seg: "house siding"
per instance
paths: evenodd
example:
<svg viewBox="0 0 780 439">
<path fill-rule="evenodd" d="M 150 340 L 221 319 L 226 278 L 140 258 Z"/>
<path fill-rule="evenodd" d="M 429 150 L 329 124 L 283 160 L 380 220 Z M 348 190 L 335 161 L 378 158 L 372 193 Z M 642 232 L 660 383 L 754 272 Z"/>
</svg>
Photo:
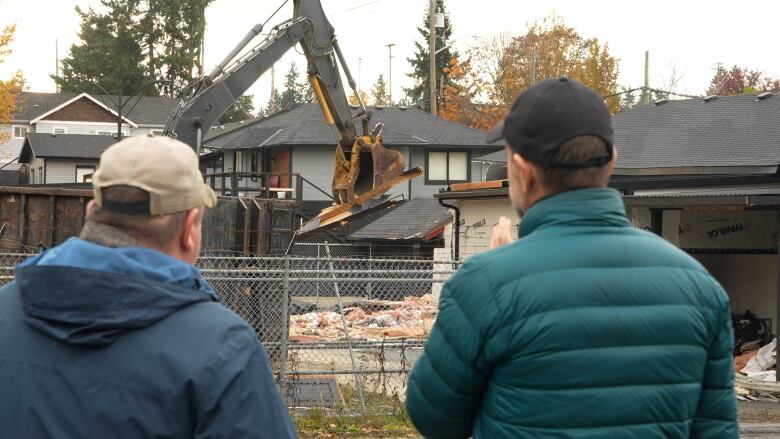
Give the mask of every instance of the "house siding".
<svg viewBox="0 0 780 439">
<path fill-rule="evenodd" d="M 28 164 L 28 182 L 31 184 L 44 184 L 45 170 L 45 163 L 44 159 L 40 158 L 35 158 Z M 35 179 L 32 178 L 33 170 L 35 171 Z M 42 169 L 44 169 L 44 173 L 39 172 Z"/>
<path fill-rule="evenodd" d="M 83 97 L 77 100 L 45 117 L 43 120 L 62 121 L 77 121 L 100 122 L 111 122 L 116 120 L 116 116 L 87 97 Z"/>
<path fill-rule="evenodd" d="M 98 123 L 91 123 L 77 124 L 71 123 L 65 124 L 54 121 L 37 122 L 35 131 L 38 133 L 52 133 L 55 127 L 62 127 L 66 129 L 66 134 L 95 135 L 99 131 L 107 131 L 116 132 L 116 124 Z M 135 135 L 128 124 L 123 124 L 122 128 L 123 132 L 123 136 L 131 135 Z"/>
<path fill-rule="evenodd" d="M 7 165 L 2 170 L 19 170 L 20 165 L 16 162 L 6 165 L 7 163 L 17 158 L 20 154 L 24 139 L 13 139 L 13 126 L 20 126 L 29 126 L 25 124 L 0 124 L 0 137 L 8 136 L 8 140 L 0 143 L 0 166 Z"/>
<path fill-rule="evenodd" d="M 291 160 L 292 164 L 293 173 L 299 173 L 310 182 L 314 184 L 327 193 L 331 193 L 334 165 L 335 149 L 303 146 L 305 147 L 293 147 Z M 311 184 L 304 182 L 303 187 L 303 200 L 328 200 L 330 199 L 315 188 Z"/>
<path fill-rule="evenodd" d="M 48 158 L 46 165 L 46 184 L 76 183 L 76 166 L 93 166 L 97 167 L 98 160 L 94 159 L 72 160 L 65 160 L 53 158 Z"/>
</svg>

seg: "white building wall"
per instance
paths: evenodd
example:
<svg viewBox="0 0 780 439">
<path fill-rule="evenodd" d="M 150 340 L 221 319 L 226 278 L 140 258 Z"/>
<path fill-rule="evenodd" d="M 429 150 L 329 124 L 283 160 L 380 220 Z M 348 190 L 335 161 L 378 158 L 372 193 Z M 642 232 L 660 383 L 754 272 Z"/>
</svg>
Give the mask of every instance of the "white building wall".
<svg viewBox="0 0 780 439">
<path fill-rule="evenodd" d="M 98 160 L 94 159 L 74 160 L 51 159 L 47 159 L 45 175 L 46 175 L 46 184 L 72 183 L 76 183 L 76 166 L 93 166 L 97 167 Z"/>
<path fill-rule="evenodd" d="M 102 123 L 90 122 L 80 123 L 68 122 L 46 121 L 40 121 L 36 124 L 35 131 L 38 133 L 53 133 L 54 128 L 66 128 L 66 134 L 95 135 L 100 131 L 107 131 L 116 132 L 117 127 L 116 123 Z M 122 124 L 123 136 L 131 136 L 136 134 L 131 126 L 127 124 Z"/>
<path fill-rule="evenodd" d="M 465 199 L 444 201 L 448 204 L 454 204 L 459 207 L 461 223 L 459 229 L 460 240 L 459 245 L 461 259 L 467 259 L 476 254 L 489 250 L 492 231 L 493 227 L 498 223 L 498 219 L 502 216 L 509 217 L 514 226 L 512 233 L 516 238 L 520 221 L 508 198 L 500 198 L 498 199 Z M 452 240 L 453 234 L 451 230 L 447 235 Z"/>
<path fill-rule="evenodd" d="M 40 158 L 33 158 L 28 165 L 28 184 L 45 184 L 45 164 L 44 159 Z"/>
</svg>

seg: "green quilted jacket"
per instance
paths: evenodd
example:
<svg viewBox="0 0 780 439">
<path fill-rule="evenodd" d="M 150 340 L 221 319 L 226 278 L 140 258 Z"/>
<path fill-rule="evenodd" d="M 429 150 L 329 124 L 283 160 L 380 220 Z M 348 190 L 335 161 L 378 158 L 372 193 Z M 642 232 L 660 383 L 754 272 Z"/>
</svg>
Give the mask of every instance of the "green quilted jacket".
<svg viewBox="0 0 780 439">
<path fill-rule="evenodd" d="M 720 285 L 691 257 L 655 235 L 631 227 L 618 192 L 610 189 L 583 189 L 553 196 L 536 203 L 522 219 L 518 242 L 472 257 L 445 285 L 440 302 L 440 311 L 424 352 L 411 373 L 408 385 L 407 408 L 412 421 L 422 434 L 431 438 L 678 438 L 689 437 L 738 438 L 736 400 L 733 390 L 732 348 L 733 340 L 728 297 Z"/>
</svg>

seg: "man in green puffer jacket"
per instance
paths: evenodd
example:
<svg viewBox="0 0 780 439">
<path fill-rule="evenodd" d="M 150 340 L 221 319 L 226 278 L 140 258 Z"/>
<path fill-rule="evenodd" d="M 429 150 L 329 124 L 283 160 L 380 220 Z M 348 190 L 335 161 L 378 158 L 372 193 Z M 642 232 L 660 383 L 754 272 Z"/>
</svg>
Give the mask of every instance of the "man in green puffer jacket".
<svg viewBox="0 0 780 439">
<path fill-rule="evenodd" d="M 440 311 L 424 352 L 413 369 L 408 384 L 407 407 L 411 420 L 423 435 L 434 438 L 683 438 L 687 437 L 738 438 L 731 352 L 733 341 L 728 297 L 720 285 L 691 257 L 655 235 L 631 227 L 618 192 L 605 188 L 616 159 L 610 117 L 601 97 L 583 85 L 564 77 L 539 82 L 518 97 L 505 121 L 489 133 L 489 141 L 505 139 L 511 200 L 522 216 L 519 240 L 471 258 L 445 285 L 440 302 Z M 494 237 L 498 241 L 510 241 L 498 229 Z"/>
</svg>

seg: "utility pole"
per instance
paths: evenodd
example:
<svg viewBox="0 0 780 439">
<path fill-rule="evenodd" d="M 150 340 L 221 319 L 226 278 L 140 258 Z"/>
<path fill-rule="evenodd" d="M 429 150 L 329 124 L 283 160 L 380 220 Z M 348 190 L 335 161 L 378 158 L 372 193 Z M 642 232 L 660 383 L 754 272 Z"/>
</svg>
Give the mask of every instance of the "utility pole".
<svg viewBox="0 0 780 439">
<path fill-rule="evenodd" d="M 430 81 L 430 106 L 431 114 L 436 115 L 437 111 L 436 82 L 436 38 L 435 15 L 435 0 L 429 0 L 429 47 Z"/>
<path fill-rule="evenodd" d="M 538 58 L 536 46 L 534 47 L 532 51 L 531 75 L 531 83 L 532 85 L 536 83 L 537 81 L 537 56 Z"/>
<path fill-rule="evenodd" d="M 392 98 L 392 58 L 393 60 L 392 51 L 392 47 L 395 46 L 395 43 L 391 43 L 386 45 L 387 48 L 388 46 L 389 52 L 389 92 L 388 94 L 390 107 L 393 103 Z"/>
<path fill-rule="evenodd" d="M 269 105 L 269 113 L 271 114 L 275 113 L 275 104 L 276 106 L 275 97 L 275 64 L 272 64 L 271 71 L 271 95 Z"/>
<path fill-rule="evenodd" d="M 642 104 L 649 104 L 650 100 L 649 83 L 649 51 L 645 51 L 645 55 L 644 78 L 644 86 L 642 92 Z"/>
<path fill-rule="evenodd" d="M 58 41 L 59 40 L 55 39 L 55 78 L 59 79 L 59 65 L 58 46 Z M 57 81 L 55 90 L 58 94 L 60 91 L 60 87 L 58 82 Z"/>
</svg>

